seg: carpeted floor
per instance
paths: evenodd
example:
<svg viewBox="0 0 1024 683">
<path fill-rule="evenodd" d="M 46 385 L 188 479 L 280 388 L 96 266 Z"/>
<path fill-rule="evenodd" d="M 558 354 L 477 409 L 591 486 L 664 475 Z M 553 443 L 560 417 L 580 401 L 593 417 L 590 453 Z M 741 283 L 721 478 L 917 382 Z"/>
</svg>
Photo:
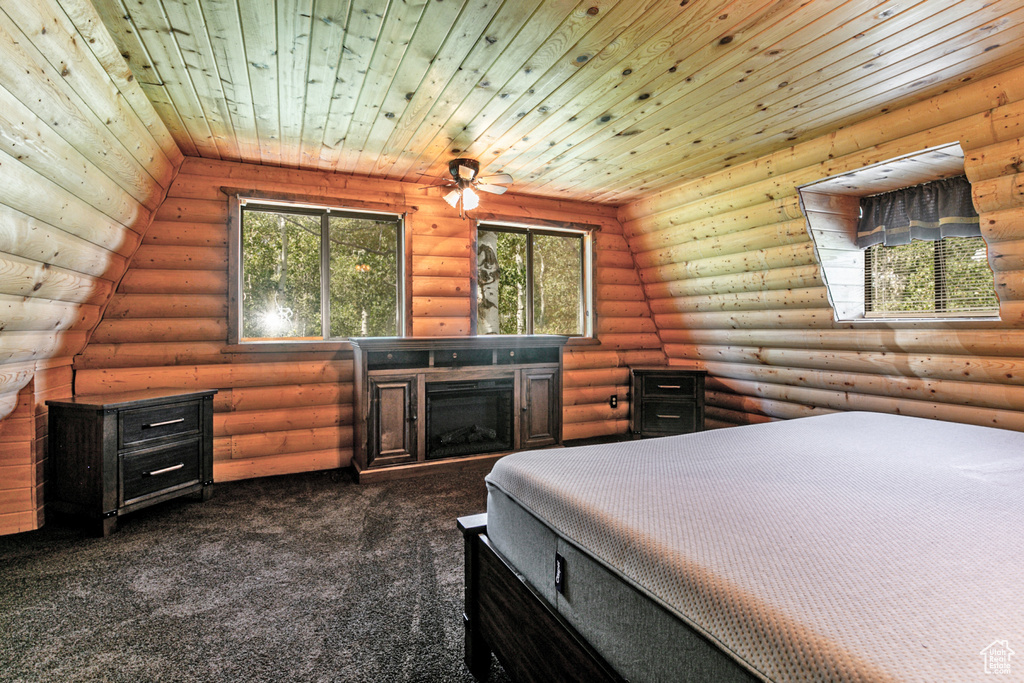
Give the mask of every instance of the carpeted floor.
<svg viewBox="0 0 1024 683">
<path fill-rule="evenodd" d="M 357 485 L 339 471 L 277 477 L 216 485 L 210 502 L 174 501 L 122 518 L 120 531 L 106 539 L 90 538 L 77 529 L 48 523 L 42 530 L 0 538 L 0 681 L 269 681 L 472 682 L 462 662 L 462 539 L 455 526 L 455 517 L 485 510 L 484 469 L 373 485 Z M 495 661 L 491 681 L 508 680 Z"/>
</svg>

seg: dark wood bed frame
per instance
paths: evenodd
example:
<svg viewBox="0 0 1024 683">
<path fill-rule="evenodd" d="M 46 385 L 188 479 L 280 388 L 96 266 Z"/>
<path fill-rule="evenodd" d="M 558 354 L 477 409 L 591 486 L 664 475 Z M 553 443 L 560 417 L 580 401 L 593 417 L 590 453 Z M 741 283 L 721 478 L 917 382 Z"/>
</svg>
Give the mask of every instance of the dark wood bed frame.
<svg viewBox="0 0 1024 683">
<path fill-rule="evenodd" d="M 519 683 L 549 683 L 559 681 L 626 682 L 608 664 L 508 563 L 492 546 L 486 534 L 487 514 L 459 517 L 458 524 L 465 540 L 465 661 L 473 676 L 482 682 L 488 679 L 492 650 L 511 678 Z"/>
</svg>

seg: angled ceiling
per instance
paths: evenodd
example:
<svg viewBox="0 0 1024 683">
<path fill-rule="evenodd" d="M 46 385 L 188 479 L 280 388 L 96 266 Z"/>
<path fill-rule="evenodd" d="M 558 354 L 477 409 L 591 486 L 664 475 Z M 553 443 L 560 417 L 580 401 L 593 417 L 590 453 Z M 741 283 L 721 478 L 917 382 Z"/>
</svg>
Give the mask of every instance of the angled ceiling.
<svg viewBox="0 0 1024 683">
<path fill-rule="evenodd" d="M 353 173 L 426 183 L 446 174 L 447 161 L 460 155 L 479 158 L 484 173 L 510 172 L 516 192 L 621 204 L 680 182 L 758 157 L 834 129 L 1024 63 L 1024 7 L 1019 0 L 847 0 L 421 0 L 153 0 L 93 0 L 138 81 L 186 155 Z"/>
</svg>

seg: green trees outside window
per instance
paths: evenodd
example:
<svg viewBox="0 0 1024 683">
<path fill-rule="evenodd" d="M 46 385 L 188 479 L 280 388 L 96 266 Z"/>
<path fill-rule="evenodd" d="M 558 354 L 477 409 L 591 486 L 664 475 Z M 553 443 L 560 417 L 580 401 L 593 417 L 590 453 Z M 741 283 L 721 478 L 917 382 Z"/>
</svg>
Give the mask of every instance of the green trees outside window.
<svg viewBox="0 0 1024 683">
<path fill-rule="evenodd" d="M 477 334 L 547 334 L 582 335 L 586 333 L 585 238 L 584 233 L 488 225 L 480 225 L 477 236 L 478 291 L 477 304 Z"/>
<path fill-rule="evenodd" d="M 248 205 L 242 212 L 241 249 L 242 339 L 312 339 L 398 335 L 401 309 L 401 242 L 400 221 L 395 217 L 317 209 L 310 210 Z"/>
<path fill-rule="evenodd" d="M 889 247 L 880 244 L 865 249 L 865 311 L 867 316 L 891 317 L 898 314 L 967 313 L 998 312 L 998 300 L 995 293 L 993 273 L 988 264 L 986 246 L 983 237 L 946 237 L 935 241 L 912 240 L 909 244 Z"/>
</svg>

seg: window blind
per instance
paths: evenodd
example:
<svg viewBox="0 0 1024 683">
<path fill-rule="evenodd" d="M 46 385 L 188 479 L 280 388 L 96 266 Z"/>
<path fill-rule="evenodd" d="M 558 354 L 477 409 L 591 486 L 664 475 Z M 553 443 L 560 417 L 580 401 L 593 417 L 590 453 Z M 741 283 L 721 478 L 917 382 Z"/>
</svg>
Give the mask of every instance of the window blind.
<svg viewBox="0 0 1024 683">
<path fill-rule="evenodd" d="M 878 244 L 865 250 L 865 313 L 873 317 L 904 317 L 967 314 L 997 314 L 998 300 L 994 291 L 992 272 L 988 266 L 986 244 L 981 236 L 973 237 L 950 237 L 934 241 L 914 240 L 908 244 L 891 247 Z"/>
</svg>

